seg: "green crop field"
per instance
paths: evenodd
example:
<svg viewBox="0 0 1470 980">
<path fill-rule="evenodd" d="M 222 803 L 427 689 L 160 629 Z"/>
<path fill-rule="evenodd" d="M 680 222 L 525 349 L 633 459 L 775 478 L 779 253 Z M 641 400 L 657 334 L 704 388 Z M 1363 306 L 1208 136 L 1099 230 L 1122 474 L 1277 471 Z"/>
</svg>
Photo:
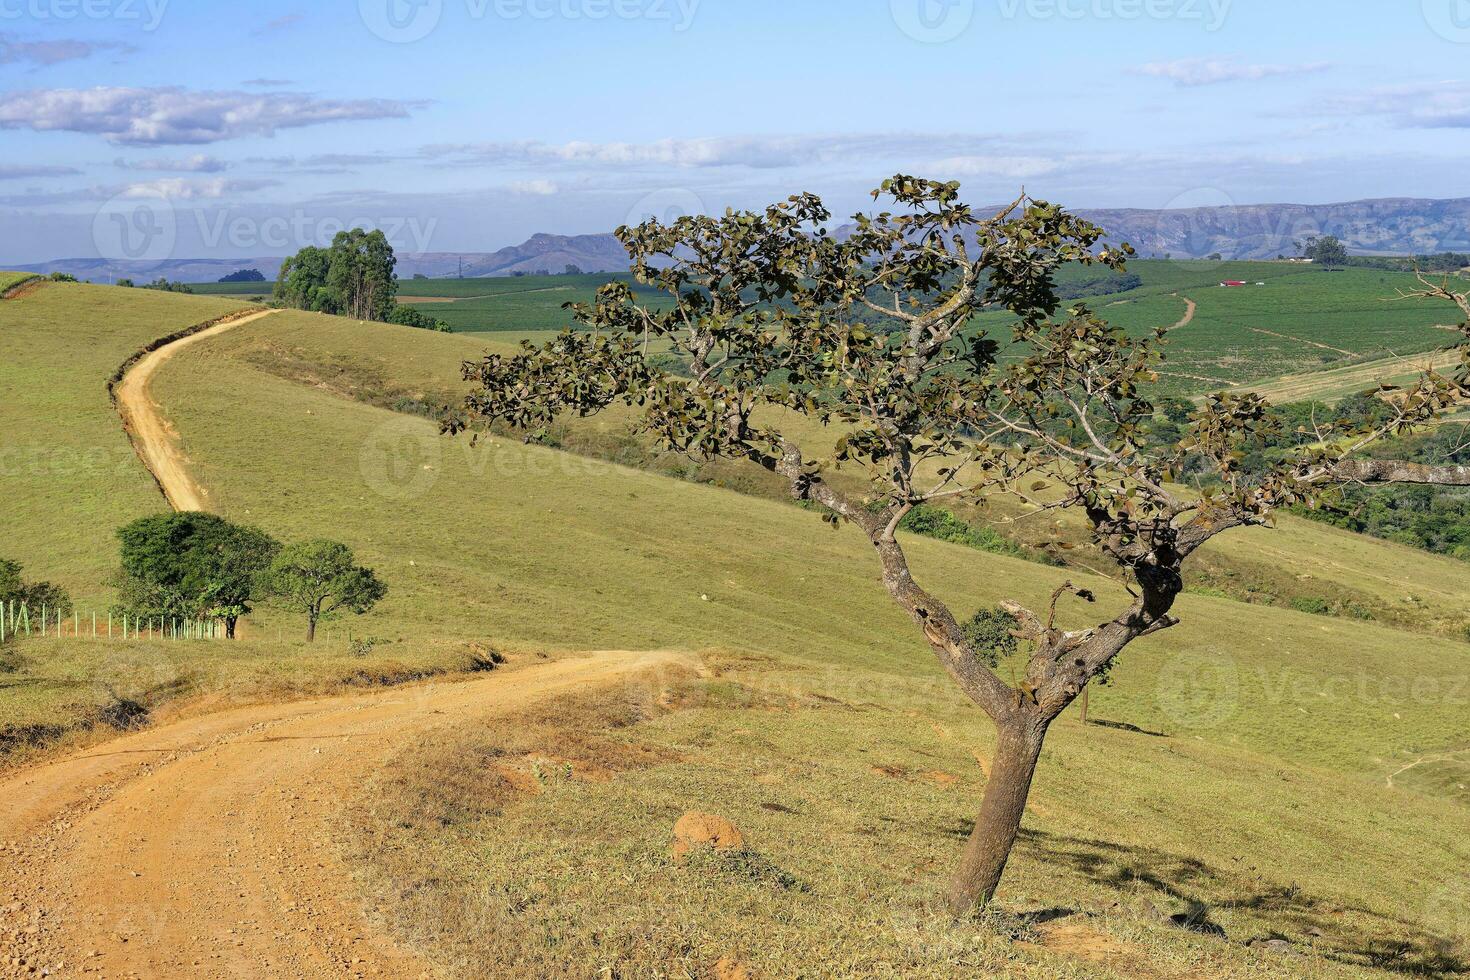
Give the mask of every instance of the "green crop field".
<svg viewBox="0 0 1470 980">
<path fill-rule="evenodd" d="M 1104 317 L 1138 335 L 1183 321 L 1189 299 L 1198 305 L 1193 320 L 1171 334 L 1160 386 L 1165 393 L 1194 396 L 1289 377 L 1283 392 L 1332 399 L 1370 387 L 1377 378 L 1404 375 L 1403 368 L 1393 369 L 1392 357 L 1406 357 L 1441 348 L 1452 336 L 1442 327 L 1454 323 L 1453 311 L 1435 303 L 1393 300 L 1399 291 L 1415 286 L 1411 274 L 1358 268 L 1336 271 L 1285 262 L 1223 262 L 1135 260 L 1127 268 L 1142 284 L 1125 291 L 1078 298 Z M 521 336 L 552 333 L 573 324 L 562 304 L 592 301 L 597 288 L 614 277 L 605 274 L 401 280 L 400 301 L 446 322 L 456 332 Z M 196 292 L 248 296 L 270 293 L 258 284 L 200 284 Z M 1095 283 L 1108 275 L 1093 268 L 1065 269 L 1059 280 L 1063 288 Z M 1009 324 L 1003 315 L 983 315 L 976 325 L 1001 338 L 1008 336 Z M 1338 372 L 1342 379 L 1319 390 L 1307 378 L 1320 371 Z M 1247 281 L 1246 287 L 1221 288 L 1225 280 Z"/>
<path fill-rule="evenodd" d="M 1301 375 L 1398 355 L 1412 355 L 1444 346 L 1455 337 L 1441 327 L 1457 323 L 1457 312 L 1446 304 L 1394 298 L 1417 285 L 1411 274 L 1357 268 L 1334 271 L 1288 263 L 1205 263 L 1144 260 L 1129 263 L 1128 270 L 1143 279 L 1143 286 L 1125 293 L 1096 297 L 1088 302 L 1101 316 L 1137 335 L 1179 323 L 1186 313 L 1185 298 L 1198 304 L 1193 320 L 1170 334 L 1162 387 L 1174 394 L 1192 394 L 1229 389 L 1284 375 Z M 1003 316 L 981 316 L 981 325 L 993 332 L 1006 330 Z M 1247 286 L 1224 288 L 1218 283 L 1229 280 L 1247 281 Z"/>
<path fill-rule="evenodd" d="M 255 297 L 260 296 L 267 298 L 271 296 L 273 289 L 273 280 L 264 282 L 200 283 L 187 284 L 195 294 L 202 295 L 235 296 Z"/>
<path fill-rule="evenodd" d="M 1470 644 L 1386 627 L 1191 594 L 1179 603 L 1183 626 L 1135 645 L 1092 701 L 1092 726 L 1065 715 L 1049 746 L 1002 903 L 1015 910 L 1075 907 L 1114 944 L 1112 956 L 1080 960 L 1031 944 L 1027 922 L 998 915 L 956 928 L 933 902 L 974 809 L 993 742 L 989 727 L 944 678 L 910 622 L 884 597 L 870 549 L 851 528 L 835 530 L 793 505 L 506 439 L 448 440 L 414 410 L 454 398 L 457 366 L 491 341 L 293 312 L 276 314 L 179 353 L 153 383 L 194 470 L 222 514 L 290 539 L 327 533 L 351 545 L 390 585 L 389 599 L 352 627 L 384 642 L 366 659 L 273 638 L 283 616 L 266 612 L 239 645 L 180 653 L 157 643 L 101 658 L 85 642 L 23 640 L 3 653 L 0 718 L 58 723 L 102 686 L 132 694 L 209 691 L 255 698 L 375 674 L 384 681 L 463 666 L 466 642 L 495 646 L 516 660 L 609 648 L 690 650 L 708 666 L 651 717 L 618 700 L 528 722 L 521 745 L 470 726 L 409 747 L 369 790 L 341 844 L 390 924 L 458 974 L 595 975 L 606 963 L 631 976 L 739 958 L 757 975 L 1100 977 L 1451 977 L 1467 971 L 1464 868 L 1470 866 L 1465 717 Z M 50 466 L 6 477 L 9 556 L 88 595 L 105 593 L 113 525 L 162 505 L 109 415 L 102 380 L 138 343 L 231 306 L 229 301 L 100 287 L 49 286 L 5 309 L 5 425 L 35 431 L 36 446 L 111 445 L 113 467 L 85 483 Z M 1470 594 L 1465 565 L 1306 523 L 1284 521 L 1281 531 L 1240 531 L 1222 542 L 1220 563 L 1288 554 L 1303 574 L 1386 599 L 1401 591 L 1452 616 Z M 1065 577 L 1097 590 L 1108 607 L 1123 596 L 1109 579 L 913 538 L 914 571 L 963 614 L 1007 596 L 1036 604 Z M 717 809 L 745 829 L 751 848 L 742 864 L 681 871 L 667 861 L 668 827 L 682 811 Z M 541 753 L 535 795 L 501 795 L 483 760 L 518 758 Z M 1290 961 L 1246 944 L 1278 934 L 1302 952 Z M 1159 917 L 1191 913 L 1225 936 L 1181 930 Z M 1078 626 L 1095 613 L 1066 605 L 1062 625 Z M 586 423 L 617 438 L 618 417 Z M 66 503 L 80 485 L 89 509 Z"/>
</svg>

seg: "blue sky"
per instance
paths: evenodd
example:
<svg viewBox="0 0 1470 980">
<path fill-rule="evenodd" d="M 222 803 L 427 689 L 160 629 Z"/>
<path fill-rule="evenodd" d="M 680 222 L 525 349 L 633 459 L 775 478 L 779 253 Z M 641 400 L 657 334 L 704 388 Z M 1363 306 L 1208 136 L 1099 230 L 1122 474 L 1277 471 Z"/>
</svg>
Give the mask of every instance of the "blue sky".
<svg viewBox="0 0 1470 980">
<path fill-rule="evenodd" d="M 272 0 L 244 5 L 201 0 L 0 0 L 0 264 L 106 252 L 101 219 L 145 202 L 176 220 L 175 256 L 283 255 L 348 223 L 380 224 L 408 251 L 492 250 L 538 232 L 600 232 L 647 213 L 759 205 L 799 190 L 820 192 L 843 214 L 869 204 L 864 192 L 895 170 L 963 180 L 973 202 L 995 202 L 1026 190 L 1075 207 L 1158 207 L 1404 196 L 1470 197 L 1470 0 L 439 0 Z"/>
</svg>

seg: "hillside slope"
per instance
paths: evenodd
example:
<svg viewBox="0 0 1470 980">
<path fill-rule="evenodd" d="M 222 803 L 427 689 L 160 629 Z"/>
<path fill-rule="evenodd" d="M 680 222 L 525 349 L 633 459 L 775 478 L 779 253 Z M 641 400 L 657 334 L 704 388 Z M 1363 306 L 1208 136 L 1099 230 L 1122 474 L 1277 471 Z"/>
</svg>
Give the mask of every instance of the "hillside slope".
<svg viewBox="0 0 1470 980">
<path fill-rule="evenodd" d="M 417 410 L 454 388 L 454 365 L 484 346 L 468 338 L 291 312 L 180 351 L 153 383 L 192 465 L 220 511 L 289 539 L 326 534 L 349 543 L 390 585 L 389 599 L 354 626 L 404 659 L 468 640 L 497 646 L 521 664 L 586 649 L 679 649 L 699 655 L 710 676 L 634 687 L 607 701 L 530 718 L 515 735 L 467 723 L 410 746 L 341 806 L 342 856 L 357 866 L 373 915 L 455 975 L 710 974 L 723 958 L 763 975 L 1095 977 L 1456 977 L 1467 972 L 1462 869 L 1470 863 L 1470 819 L 1464 787 L 1466 644 L 1201 596 L 1181 600 L 1182 627 L 1131 647 L 1110 685 L 1093 693 L 1093 725 L 1064 717 L 1051 740 L 1003 903 L 1014 912 L 1064 911 L 1059 931 L 1035 915 L 953 927 L 932 905 L 983 786 L 993 735 L 946 681 L 911 625 L 884 597 L 869 550 L 850 529 L 832 530 L 798 507 L 503 439 L 445 440 L 431 421 L 367 403 Z M 1108 580 L 914 538 L 913 567 L 963 614 L 1009 596 L 1038 603 L 1065 575 L 1117 604 L 1122 592 Z M 745 829 L 751 847 L 734 863 L 679 868 L 667 859 L 669 826 L 687 809 L 721 811 Z M 280 666 L 303 677 L 322 666 L 313 652 L 280 647 Z M 89 330 L 112 330 L 108 305 L 121 290 L 97 290 Z M 1426 578 L 1453 582 L 1454 564 L 1426 558 Z M 1289 957 L 1247 945 L 1274 935 L 1291 943 Z M 1064 605 L 1063 625 L 1086 623 L 1094 611 Z M 74 655 L 53 639 L 30 662 Z M 262 653 L 247 642 L 215 654 L 230 660 Z M 1343 540 L 1300 526 L 1301 543 Z"/>
<path fill-rule="evenodd" d="M 851 531 L 833 532 L 799 509 L 503 440 L 444 442 L 431 423 L 383 411 L 261 370 L 262 342 L 315 364 L 344 364 L 377 350 L 388 381 L 461 354 L 463 340 L 290 314 L 184 354 L 158 381 L 191 454 L 225 514 L 247 514 L 286 535 L 330 527 L 379 567 L 396 589 L 371 626 L 429 635 L 471 629 L 521 651 L 608 647 L 701 649 L 725 676 L 697 705 L 634 737 L 682 756 L 607 782 L 576 784 L 516 811 L 530 821 L 561 821 L 590 806 L 628 835 L 627 845 L 581 840 L 585 860 L 602 866 L 644 862 L 656 828 L 634 829 L 647 794 L 735 809 L 831 908 L 855 910 L 840 882 L 849 861 L 883 900 L 913 901 L 942 876 L 949 826 L 967 819 L 975 794 L 897 786 L 873 767 L 909 772 L 929 763 L 973 786 L 967 746 L 988 752 L 987 729 L 950 689 L 903 617 L 884 600 L 866 549 Z M 1375 952 L 1342 930 L 1404 939 L 1403 964 L 1451 976 L 1454 913 L 1420 907 L 1420 879 L 1455 888 L 1443 870 L 1470 859 L 1463 842 L 1470 816 L 1442 781 L 1388 786 L 1391 774 L 1466 739 L 1456 691 L 1466 668 L 1466 645 L 1214 599 L 1186 597 L 1181 629 L 1139 645 L 1094 700 L 1094 715 L 1132 730 L 1067 725 L 1054 746 L 1008 902 L 1055 902 L 1075 893 L 1100 903 L 1121 881 L 1159 879 L 1158 902 L 1194 894 L 1232 937 L 1293 921 L 1333 937 L 1319 957 L 1321 976 L 1375 975 Z M 1058 582 L 1058 570 L 918 539 L 911 543 L 916 570 L 965 612 L 1009 595 L 1035 602 Z M 587 928 L 630 956 L 668 956 L 665 945 L 631 946 L 646 894 L 599 892 L 596 915 L 545 866 L 556 921 L 572 907 L 592 916 Z M 825 760 L 788 810 L 845 813 L 817 858 L 805 824 L 760 815 L 760 772 L 796 774 L 809 757 Z M 412 821 L 368 856 L 388 882 L 396 873 L 389 855 L 407 848 L 416 861 L 465 861 L 469 855 Z M 896 882 L 874 865 L 865 830 L 898 793 L 906 794 L 909 817 L 886 825 L 882 838 L 921 871 Z M 1209 941 L 1151 938 L 1185 962 L 1213 964 L 1207 975 L 1249 975 L 1249 960 Z M 501 855 L 483 871 L 490 881 L 516 867 L 470 810 L 453 840 Z M 414 763 L 442 771 L 476 742 L 410 752 L 402 778 L 419 795 Z M 584 939 L 559 952 L 515 947 L 525 970 L 566 967 Z M 777 974 L 807 961 L 795 945 L 761 962 Z M 814 915 L 796 895 L 761 895 L 802 922 Z M 710 901 L 755 901 L 735 882 L 700 893 Z M 553 860 L 522 831 L 522 859 Z M 1089 579 L 1109 603 L 1119 599 L 1116 585 Z M 898 940 L 891 922 L 880 927 L 879 951 Z"/>
</svg>

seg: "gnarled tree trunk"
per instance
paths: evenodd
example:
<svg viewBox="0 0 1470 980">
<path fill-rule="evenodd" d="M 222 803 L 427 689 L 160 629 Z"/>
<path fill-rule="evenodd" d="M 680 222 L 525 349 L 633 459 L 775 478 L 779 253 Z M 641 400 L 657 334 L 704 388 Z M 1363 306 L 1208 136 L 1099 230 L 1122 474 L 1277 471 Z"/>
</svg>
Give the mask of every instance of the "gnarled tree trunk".
<svg viewBox="0 0 1470 980">
<path fill-rule="evenodd" d="M 948 892 L 948 905 L 953 915 L 962 916 L 991 902 L 999 885 L 1018 834 L 1047 729 L 1046 722 L 1024 718 L 1014 723 L 997 724 L 998 742 L 979 813 Z"/>
</svg>

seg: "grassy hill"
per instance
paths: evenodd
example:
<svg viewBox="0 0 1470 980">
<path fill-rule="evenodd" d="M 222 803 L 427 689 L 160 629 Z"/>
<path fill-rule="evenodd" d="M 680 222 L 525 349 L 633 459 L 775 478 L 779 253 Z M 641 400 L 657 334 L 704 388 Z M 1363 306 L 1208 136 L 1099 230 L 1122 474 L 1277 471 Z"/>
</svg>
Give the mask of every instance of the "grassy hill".
<svg viewBox="0 0 1470 980">
<path fill-rule="evenodd" d="M 528 719 L 522 741 L 502 744 L 471 728 L 413 747 L 361 800 L 344 842 L 382 916 L 462 975 L 706 974 L 724 956 L 749 964 L 755 975 L 1100 977 L 1455 976 L 1467 972 L 1464 868 L 1470 865 L 1463 752 L 1468 645 L 1388 628 L 1197 595 L 1181 600 L 1182 627 L 1131 647 L 1112 684 L 1093 694 L 1093 726 L 1065 717 L 1051 741 L 1003 904 L 1016 913 L 1066 907 L 1084 931 L 1052 934 L 1035 918 L 1000 915 L 962 928 L 948 924 L 933 901 L 978 802 L 992 737 L 978 712 L 961 701 L 901 613 L 886 601 L 867 545 L 788 504 L 504 439 L 445 441 L 430 420 L 380 407 L 419 408 L 454 390 L 454 365 L 484 347 L 483 340 L 286 312 L 179 354 L 154 385 L 199 476 L 224 514 L 287 538 L 327 533 L 348 543 L 390 583 L 390 598 L 353 628 L 386 641 L 359 669 L 442 665 L 466 641 L 492 644 L 519 658 L 615 647 L 697 650 L 708 675 Z M 216 300 L 82 287 L 48 287 L 20 302 L 31 328 L 16 344 L 46 348 L 4 391 L 84 401 L 121 357 L 76 370 L 77 346 L 136 345 L 119 308 L 144 318 Z M 1231 547 L 1277 547 L 1344 581 L 1377 577 L 1384 594 L 1406 587 L 1463 603 L 1461 565 L 1296 523 L 1278 535 L 1241 533 Z M 925 539 L 912 540 L 913 567 L 963 614 L 1007 596 L 1035 603 L 1067 576 L 1118 602 L 1113 582 Z M 137 496 L 90 518 L 95 552 L 46 565 L 47 533 L 67 480 L 51 471 L 6 488 L 31 536 L 16 539 L 14 557 L 74 583 L 109 568 L 109 522 L 156 505 L 139 470 Z M 344 669 L 345 650 L 311 651 L 266 638 L 274 622 L 263 616 L 255 639 L 210 655 L 235 662 L 216 676 L 251 693 L 257 677 L 307 686 Z M 753 849 L 734 863 L 677 869 L 666 857 L 670 825 L 688 808 L 720 811 L 744 829 Z M 86 645 L 54 640 L 22 645 L 0 690 L 0 714 L 58 671 L 85 683 Z M 142 646 L 135 655 L 177 677 L 208 669 Z M 104 412 L 84 432 L 46 431 L 47 444 L 102 437 Z M 1288 938 L 1298 956 L 1247 949 L 1249 940 Z M 514 791 L 499 772 L 523 764 L 536 792 Z M 1068 627 L 1093 614 L 1066 606 Z M 618 421 L 594 423 L 615 439 Z"/>
</svg>

